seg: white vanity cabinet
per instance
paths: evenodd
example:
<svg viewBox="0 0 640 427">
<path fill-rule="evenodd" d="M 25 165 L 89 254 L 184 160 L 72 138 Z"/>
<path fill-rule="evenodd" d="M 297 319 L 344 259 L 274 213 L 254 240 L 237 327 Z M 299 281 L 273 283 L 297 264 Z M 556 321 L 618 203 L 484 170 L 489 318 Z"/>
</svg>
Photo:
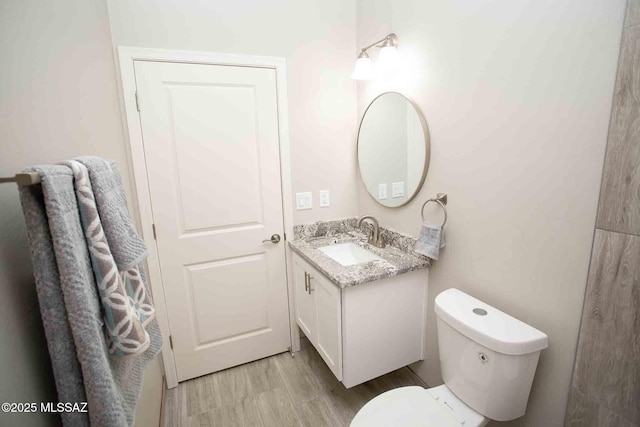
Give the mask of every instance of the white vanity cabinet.
<svg viewBox="0 0 640 427">
<path fill-rule="evenodd" d="M 294 252 L 293 258 L 296 322 L 339 381 L 349 388 L 415 362 L 424 358 L 427 269 L 418 270 L 388 278 L 348 287 L 340 288 Z"/>
</svg>

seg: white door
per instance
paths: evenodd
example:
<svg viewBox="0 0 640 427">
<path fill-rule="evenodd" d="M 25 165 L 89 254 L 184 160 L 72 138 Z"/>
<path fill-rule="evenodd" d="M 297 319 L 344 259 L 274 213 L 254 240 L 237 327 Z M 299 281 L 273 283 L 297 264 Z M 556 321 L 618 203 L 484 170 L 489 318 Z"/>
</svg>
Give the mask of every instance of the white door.
<svg viewBox="0 0 640 427">
<path fill-rule="evenodd" d="M 142 61 L 134 62 L 146 163 L 162 278 L 171 333 L 178 380 L 181 381 L 285 351 L 290 344 L 289 312 L 286 279 L 284 238 L 279 243 L 262 242 L 274 235 L 284 236 L 280 169 L 276 80 L 275 69 L 267 68 Z"/>
</svg>

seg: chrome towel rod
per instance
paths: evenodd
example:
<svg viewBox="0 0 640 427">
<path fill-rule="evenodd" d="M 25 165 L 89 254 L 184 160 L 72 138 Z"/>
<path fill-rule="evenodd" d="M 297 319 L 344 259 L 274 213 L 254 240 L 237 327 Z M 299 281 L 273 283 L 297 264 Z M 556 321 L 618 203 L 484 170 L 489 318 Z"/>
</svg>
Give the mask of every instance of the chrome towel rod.
<svg viewBox="0 0 640 427">
<path fill-rule="evenodd" d="M 21 173 L 17 174 L 13 177 L 4 178 L 0 177 L 0 184 L 5 183 L 16 183 L 20 186 L 27 186 L 36 184 L 40 183 L 40 178 L 39 173 L 33 172 L 31 173 Z"/>
</svg>

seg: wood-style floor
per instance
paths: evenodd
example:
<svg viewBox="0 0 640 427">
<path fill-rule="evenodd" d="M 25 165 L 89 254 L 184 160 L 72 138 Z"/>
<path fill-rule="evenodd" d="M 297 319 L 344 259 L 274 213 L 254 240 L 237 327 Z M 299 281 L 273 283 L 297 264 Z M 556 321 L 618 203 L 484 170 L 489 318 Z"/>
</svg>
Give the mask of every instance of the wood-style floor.
<svg viewBox="0 0 640 427">
<path fill-rule="evenodd" d="M 284 427 L 288 426 L 331 427 L 348 426 L 356 413 L 364 404 L 377 395 L 394 388 L 411 385 L 427 386 L 408 368 L 403 368 L 355 387 L 347 389 L 335 378 L 316 351 L 307 340 L 302 340 L 302 350 L 293 357 L 288 352 L 181 383 L 178 387 L 165 392 L 162 427 L 243 426 Z"/>
</svg>

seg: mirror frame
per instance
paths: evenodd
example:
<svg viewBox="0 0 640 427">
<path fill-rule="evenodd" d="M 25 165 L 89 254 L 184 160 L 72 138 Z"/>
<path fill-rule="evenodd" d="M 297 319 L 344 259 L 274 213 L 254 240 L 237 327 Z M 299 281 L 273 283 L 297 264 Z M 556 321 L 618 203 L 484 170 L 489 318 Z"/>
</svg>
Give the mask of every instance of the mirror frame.
<svg viewBox="0 0 640 427">
<path fill-rule="evenodd" d="M 356 143 L 356 153 L 357 167 L 360 178 L 369 196 L 383 207 L 393 209 L 405 206 L 411 202 L 419 193 L 424 183 L 429 168 L 430 158 L 430 139 L 428 126 L 425 118 L 422 112 L 416 103 L 411 99 L 399 92 L 395 91 L 386 91 L 374 97 L 368 105 L 360 120 Z M 368 189 L 361 171 L 359 157 L 360 136 L 364 119 L 368 111 L 376 100 L 386 94 L 396 94 L 402 96 L 415 110 L 421 123 L 424 137 L 425 151 L 425 157 L 423 167 L 423 172 L 419 182 L 415 190 L 405 202 L 396 206 L 387 206 L 380 202 Z"/>
</svg>

